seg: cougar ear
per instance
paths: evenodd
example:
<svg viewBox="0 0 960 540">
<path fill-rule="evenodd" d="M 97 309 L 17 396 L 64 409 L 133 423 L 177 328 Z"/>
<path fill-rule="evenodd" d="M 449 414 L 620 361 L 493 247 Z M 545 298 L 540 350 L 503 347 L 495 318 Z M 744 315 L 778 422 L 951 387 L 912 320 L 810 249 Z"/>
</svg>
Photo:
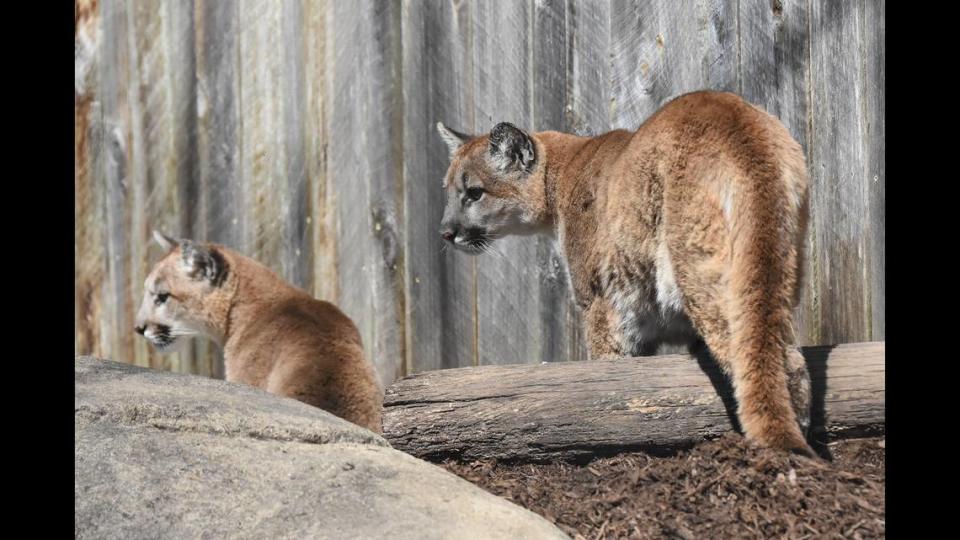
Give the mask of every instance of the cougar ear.
<svg viewBox="0 0 960 540">
<path fill-rule="evenodd" d="M 227 264 L 222 254 L 214 247 L 208 245 L 200 244 L 185 239 L 181 244 L 181 257 L 188 276 L 194 279 L 207 281 L 212 285 L 217 286 L 221 284 L 227 273 Z"/>
<path fill-rule="evenodd" d="M 178 247 L 179 243 L 177 240 L 165 235 L 157 230 L 153 230 L 152 234 L 155 241 L 157 243 L 165 250 L 168 252 Z"/>
<path fill-rule="evenodd" d="M 536 160 L 535 146 L 532 139 L 526 132 L 507 122 L 501 122 L 492 129 L 489 136 L 490 146 L 490 154 L 496 166 L 503 172 L 514 170 L 530 172 Z"/>
<path fill-rule="evenodd" d="M 442 122 L 437 122 L 437 129 L 441 137 L 448 146 L 450 155 L 451 156 L 465 143 L 471 138 L 470 136 L 451 129 L 445 126 Z"/>
</svg>

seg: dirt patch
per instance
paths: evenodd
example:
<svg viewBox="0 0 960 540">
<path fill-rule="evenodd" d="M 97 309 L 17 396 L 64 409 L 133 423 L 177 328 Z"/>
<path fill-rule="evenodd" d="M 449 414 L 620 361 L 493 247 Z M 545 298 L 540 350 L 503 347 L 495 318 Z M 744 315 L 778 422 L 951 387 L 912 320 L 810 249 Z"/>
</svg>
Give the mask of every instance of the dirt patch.
<svg viewBox="0 0 960 540">
<path fill-rule="evenodd" d="M 444 462 L 443 467 L 493 493 L 506 498 L 547 518 L 574 538 L 876 538 L 885 536 L 885 438 L 875 438 L 840 441 L 829 444 L 833 462 L 819 462 L 752 446 L 739 436 L 732 434 L 668 457 L 656 457 L 638 452 L 599 459 L 582 466 L 561 463 L 541 464 L 499 464 L 490 460 L 468 463 Z"/>
</svg>

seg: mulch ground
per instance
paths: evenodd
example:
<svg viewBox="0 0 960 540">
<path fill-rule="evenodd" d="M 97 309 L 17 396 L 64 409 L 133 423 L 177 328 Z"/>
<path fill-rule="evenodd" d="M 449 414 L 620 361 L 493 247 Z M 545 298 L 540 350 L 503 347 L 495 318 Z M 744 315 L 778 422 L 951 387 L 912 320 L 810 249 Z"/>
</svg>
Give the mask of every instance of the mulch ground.
<svg viewBox="0 0 960 540">
<path fill-rule="evenodd" d="M 818 461 L 755 447 L 738 435 L 731 434 L 668 457 L 657 457 L 641 453 L 623 454 L 578 465 L 560 463 L 542 464 L 507 464 L 484 460 L 470 463 L 444 462 L 441 466 L 496 495 L 502 496 L 545 517 L 575 539 L 616 538 L 874 538 L 885 537 L 885 439 L 877 438 L 837 441 L 829 445 L 833 461 Z"/>
</svg>

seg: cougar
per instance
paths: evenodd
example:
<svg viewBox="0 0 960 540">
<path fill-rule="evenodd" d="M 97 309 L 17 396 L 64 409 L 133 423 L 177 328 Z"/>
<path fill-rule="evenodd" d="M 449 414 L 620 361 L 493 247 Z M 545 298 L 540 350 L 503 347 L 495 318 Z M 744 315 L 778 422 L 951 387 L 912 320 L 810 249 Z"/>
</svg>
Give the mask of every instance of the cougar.
<svg viewBox="0 0 960 540">
<path fill-rule="evenodd" d="M 810 412 L 810 382 L 804 359 L 793 347 L 792 311 L 798 302 L 807 211 L 807 175 L 803 150 L 776 118 L 732 93 L 700 91 L 673 98 L 635 131 L 615 130 L 592 138 L 553 131 L 529 133 L 507 122 L 497 124 L 488 134 L 469 136 L 438 123 L 437 128 L 450 150 L 451 162 L 443 183 L 447 198 L 439 234 L 457 250 L 478 255 L 504 235 L 544 234 L 552 236 L 566 263 L 575 300 L 582 313 L 591 358 L 651 355 L 660 344 L 705 345 L 733 383 L 738 419 L 747 438 L 765 446 L 814 455 L 805 438 Z"/>
</svg>

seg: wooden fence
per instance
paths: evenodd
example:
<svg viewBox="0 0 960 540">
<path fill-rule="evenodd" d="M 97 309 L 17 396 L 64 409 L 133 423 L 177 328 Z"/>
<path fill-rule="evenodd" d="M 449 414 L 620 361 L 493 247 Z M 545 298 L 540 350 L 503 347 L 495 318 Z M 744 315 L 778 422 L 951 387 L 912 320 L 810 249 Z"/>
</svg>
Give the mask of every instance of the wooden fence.
<svg viewBox="0 0 960 540">
<path fill-rule="evenodd" d="M 151 229 L 230 245 L 274 268 L 291 282 L 337 304 L 356 321 L 384 383 L 407 373 L 469 365 L 585 359 L 584 341 L 557 252 L 546 238 L 510 239 L 498 245 L 502 256 L 469 257 L 443 248 L 437 232 L 444 199 L 439 183 L 449 161 L 434 126 L 438 119 L 457 129 L 481 133 L 504 119 L 529 129 L 597 133 L 616 128 L 635 128 L 668 99 L 700 87 L 735 91 L 779 117 L 806 149 L 811 177 L 811 209 L 803 303 L 797 313 L 801 345 L 884 340 L 884 1 L 754 0 L 475 1 L 76 0 L 76 350 L 158 368 L 222 377 L 222 358 L 208 342 L 172 357 L 157 357 L 131 329 L 146 273 L 161 252 L 149 243 Z"/>
</svg>

